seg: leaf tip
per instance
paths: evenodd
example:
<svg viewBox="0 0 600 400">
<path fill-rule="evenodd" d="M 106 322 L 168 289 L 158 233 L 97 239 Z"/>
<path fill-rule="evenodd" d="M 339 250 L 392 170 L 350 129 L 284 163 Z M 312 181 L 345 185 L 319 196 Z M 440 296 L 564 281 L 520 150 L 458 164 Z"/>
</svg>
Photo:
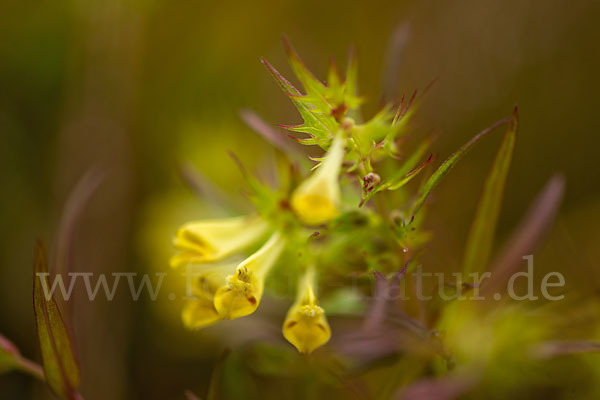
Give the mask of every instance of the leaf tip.
<svg viewBox="0 0 600 400">
<path fill-rule="evenodd" d="M 46 249 L 44 243 L 40 238 L 36 239 L 34 258 L 34 273 L 43 272 L 47 272 L 48 268 L 47 261 Z"/>
</svg>

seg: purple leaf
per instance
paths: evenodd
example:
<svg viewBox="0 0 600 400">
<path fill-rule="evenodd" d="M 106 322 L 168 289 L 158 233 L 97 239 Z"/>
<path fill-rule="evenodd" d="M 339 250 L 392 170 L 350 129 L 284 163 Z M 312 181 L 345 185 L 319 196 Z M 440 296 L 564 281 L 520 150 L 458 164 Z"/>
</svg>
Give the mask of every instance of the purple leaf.
<svg viewBox="0 0 600 400">
<path fill-rule="evenodd" d="M 240 111 L 240 118 L 253 130 L 260 135 L 277 148 L 285 153 L 296 154 L 303 154 L 303 152 L 298 148 L 292 145 L 289 141 L 285 140 L 284 136 L 276 131 L 257 115 L 254 111 L 244 109 Z"/>
<path fill-rule="evenodd" d="M 532 254 L 548 229 L 553 221 L 561 201 L 565 185 L 564 178 L 560 175 L 556 175 L 550 179 L 536 199 L 502 251 L 490 267 L 491 278 L 483 281 L 481 289 L 482 295 L 494 294 L 503 287 L 506 287 L 507 282 L 523 263 L 523 256 Z"/>
</svg>

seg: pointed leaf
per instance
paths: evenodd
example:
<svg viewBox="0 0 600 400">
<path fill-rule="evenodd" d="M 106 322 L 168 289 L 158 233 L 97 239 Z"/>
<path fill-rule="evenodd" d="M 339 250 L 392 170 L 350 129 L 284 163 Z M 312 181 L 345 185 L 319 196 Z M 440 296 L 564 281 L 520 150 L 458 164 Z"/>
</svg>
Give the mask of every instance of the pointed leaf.
<svg viewBox="0 0 600 400">
<path fill-rule="evenodd" d="M 356 54 L 356 50 L 353 48 L 351 48 L 348 55 L 347 67 L 346 71 L 345 82 L 345 89 L 347 97 L 354 97 L 358 96 L 358 64 Z"/>
<path fill-rule="evenodd" d="M 433 140 L 431 137 L 425 140 L 412 152 L 408 158 L 392 176 L 389 181 L 396 181 L 401 178 L 407 174 L 417 166 L 419 162 L 423 159 Z"/>
<path fill-rule="evenodd" d="M 314 110 L 326 115 L 333 115 L 337 121 L 341 122 L 349 109 L 355 109 L 361 104 L 362 100 L 356 94 L 356 64 L 355 59 L 349 60 L 349 77 L 342 83 L 334 63 L 330 63 L 327 85 L 322 82 L 314 76 L 306 66 L 285 35 L 283 39 L 290 64 L 295 74 L 302 84 L 306 92 L 305 101 L 311 104 Z"/>
<path fill-rule="evenodd" d="M 293 145 L 279 132 L 278 132 L 270 126 L 257 114 L 253 110 L 242 109 L 239 113 L 242 120 L 254 131 L 259 134 L 278 149 L 290 155 L 303 154 L 298 147 Z"/>
<path fill-rule="evenodd" d="M 473 146 L 476 143 L 483 137 L 501 125 L 507 123 L 510 119 L 505 118 L 495 123 L 491 126 L 480 132 L 458 150 L 445 160 L 442 164 L 432 175 L 425 184 L 412 208 L 412 217 L 416 214 L 424 204 L 431 192 L 456 164 L 460 160 L 466 155 Z"/>
<path fill-rule="evenodd" d="M 493 165 L 485 181 L 483 192 L 478 205 L 475 218 L 471 227 L 467 242 L 463 270 L 465 276 L 473 272 L 482 272 L 486 269 L 492 247 L 494 234 L 502 201 L 504 187 L 512 157 L 518 126 L 518 111 L 516 107 L 500 147 L 495 157 Z"/>
<path fill-rule="evenodd" d="M 286 79 L 267 61 L 263 58 L 261 58 L 261 61 L 265 66 L 280 86 L 284 92 L 285 92 L 289 95 L 294 96 L 301 96 L 302 94 Z"/>
<path fill-rule="evenodd" d="M 364 103 L 365 99 L 358 94 L 358 66 L 356 54 L 356 50 L 352 47 L 349 52 L 345 80 L 343 84 L 343 95 L 345 104 L 348 108 L 348 116 L 358 121 L 361 120 L 358 108 Z"/>
<path fill-rule="evenodd" d="M 330 58 L 327 80 L 327 86 L 330 88 L 337 88 L 341 86 L 342 84 L 337 66 L 333 57 Z"/>
<path fill-rule="evenodd" d="M 433 159 L 433 154 L 428 159 L 402 177 L 391 180 L 376 187 L 365 195 L 359 205 L 359 207 L 363 205 L 377 193 L 384 190 L 396 190 L 400 188 L 409 182 L 421 172 Z"/>
<path fill-rule="evenodd" d="M 280 86 L 292 101 L 298 110 L 304 120 L 304 124 L 293 127 L 294 131 L 311 134 L 322 148 L 327 148 L 329 142 L 337 130 L 337 123 L 332 116 L 315 111 L 313 107 L 306 103 L 302 99 L 303 95 L 272 66 L 266 60 L 262 59 L 263 63 Z"/>
<path fill-rule="evenodd" d="M 74 354 L 71 340 L 57 304 L 52 297 L 45 295 L 49 287 L 47 258 L 44 246 L 39 242 L 36 247 L 34 266 L 33 299 L 36 324 L 46 381 L 54 393 L 61 399 L 78 399 L 77 391 L 80 381 L 79 369 Z"/>
<path fill-rule="evenodd" d="M 564 190 L 564 177 L 555 174 L 549 181 L 535 200 L 504 248 L 496 258 L 489 269 L 492 277 L 482 282 L 481 292 L 482 296 L 486 296 L 497 293 L 503 288 L 506 289 L 506 284 L 512 275 L 524 262 L 522 257 L 532 254 L 553 221 L 563 196 Z"/>
<path fill-rule="evenodd" d="M 317 94 L 324 96 L 327 87 L 315 77 L 305 65 L 296 51 L 291 44 L 288 38 L 284 34 L 283 38 L 284 46 L 288 56 L 289 63 L 298 79 L 308 94 L 312 95 Z"/>
<path fill-rule="evenodd" d="M 391 180 L 388 190 L 396 190 L 403 186 L 411 180 L 428 165 L 433 159 L 433 155 L 430 155 L 427 160 L 426 160 L 418 166 L 401 178 L 396 180 Z"/>
<path fill-rule="evenodd" d="M 363 124 L 358 124 L 353 127 L 352 132 L 353 139 L 359 143 L 363 144 L 359 146 L 360 153 L 364 155 L 372 149 L 371 142 L 378 142 L 385 138 L 394 137 L 403 127 L 399 125 L 394 125 L 391 123 L 393 116 L 391 105 L 387 104 L 371 119 L 367 122 Z M 366 143 L 368 146 L 364 147 Z"/>
</svg>

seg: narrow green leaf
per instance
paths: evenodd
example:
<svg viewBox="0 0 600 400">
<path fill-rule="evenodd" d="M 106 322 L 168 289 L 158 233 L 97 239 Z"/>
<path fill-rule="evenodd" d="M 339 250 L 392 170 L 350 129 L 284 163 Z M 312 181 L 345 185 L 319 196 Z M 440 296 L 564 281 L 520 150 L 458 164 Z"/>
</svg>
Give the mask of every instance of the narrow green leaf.
<svg viewBox="0 0 600 400">
<path fill-rule="evenodd" d="M 313 136 L 319 146 L 326 149 L 330 141 L 337 129 L 337 123 L 333 117 L 316 111 L 311 105 L 306 103 L 303 95 L 288 81 L 269 63 L 262 58 L 262 62 L 282 89 L 292 101 L 303 118 L 304 124 L 297 126 L 289 127 L 283 126 L 284 128 L 299 132 L 307 133 Z"/>
<path fill-rule="evenodd" d="M 349 52 L 348 57 L 346 73 L 345 80 L 344 84 L 345 84 L 346 95 L 350 97 L 354 97 L 358 96 L 358 63 L 357 61 L 356 50 L 352 47 Z"/>
<path fill-rule="evenodd" d="M 431 138 L 425 140 L 412 152 L 408 158 L 400 167 L 389 179 L 390 184 L 393 185 L 394 183 L 399 181 L 412 170 L 416 168 L 425 155 L 430 146 L 431 146 L 432 140 Z"/>
<path fill-rule="evenodd" d="M 498 127 L 510 121 L 511 117 L 496 122 L 491 126 L 485 129 L 476 135 L 468 142 L 444 161 L 426 182 L 417 199 L 413 205 L 411 214 L 413 217 L 421 209 L 431 192 L 456 164 L 461 159 L 466 155 L 473 146 L 476 143 L 483 137 Z"/>
<path fill-rule="evenodd" d="M 304 123 L 296 126 L 280 126 L 296 132 L 308 133 L 313 138 L 299 142 L 306 145 L 315 144 L 326 150 L 339 128 L 340 123 L 344 120 L 348 112 L 359 107 L 363 100 L 356 95 L 356 63 L 354 57 L 349 60 L 348 71 L 345 81 L 341 82 L 340 77 L 334 64 L 330 64 L 328 84 L 325 84 L 315 77 L 306 66 L 287 38 L 283 36 L 284 44 L 291 67 L 306 93 L 304 95 L 288 81 L 272 66 L 265 59 L 261 60 L 280 86 L 292 101 L 303 118 Z"/>
<path fill-rule="evenodd" d="M 511 120 L 494 160 L 493 165 L 486 179 L 484 187 L 468 237 L 463 265 L 463 273 L 466 277 L 471 272 L 482 272 L 486 269 L 492 247 L 495 230 L 502 201 L 502 196 L 512 157 L 518 126 L 518 111 L 515 107 Z"/>
<path fill-rule="evenodd" d="M 409 182 L 423 170 L 432 160 L 433 158 L 432 154 L 427 160 L 423 162 L 411 171 L 405 175 L 389 181 L 375 188 L 370 192 L 363 196 L 363 198 L 359 205 L 360 208 L 363 205 L 369 200 L 377 193 L 384 190 L 396 190 L 400 188 Z"/>
<path fill-rule="evenodd" d="M 325 115 L 337 115 L 337 120 L 341 121 L 349 109 L 356 109 L 362 102 L 356 92 L 356 74 L 357 70 L 355 57 L 350 58 L 348 64 L 348 74 L 344 82 L 342 83 L 334 63 L 331 61 L 328 76 L 328 81 L 326 85 L 313 75 L 304 63 L 285 35 L 283 38 L 285 48 L 288 55 L 289 62 L 295 74 L 302 85 L 306 92 L 305 101 L 311 103 L 315 110 Z"/>
<path fill-rule="evenodd" d="M 261 58 L 261 61 L 265 66 L 280 86 L 284 92 L 285 92 L 289 95 L 294 96 L 299 96 L 302 94 L 267 61 L 263 58 Z"/>
<path fill-rule="evenodd" d="M 308 95 L 312 95 L 319 94 L 324 97 L 326 90 L 326 86 L 315 77 L 306 66 L 296 51 L 291 44 L 288 38 L 284 34 L 283 38 L 284 46 L 287 53 L 289 62 L 292 69 L 304 88 Z"/>
<path fill-rule="evenodd" d="M 431 139 L 427 139 L 420 144 L 419 146 L 391 177 L 386 181 L 383 182 L 368 193 L 363 193 L 363 197 L 360 204 L 362 206 L 377 193 L 384 190 L 395 190 L 407 183 L 413 178 L 426 166 L 431 162 L 432 158 L 431 157 L 419 166 L 418 164 L 431 144 L 432 140 Z"/>
<path fill-rule="evenodd" d="M 353 137 L 359 136 L 361 137 L 361 141 L 370 143 L 373 142 L 378 142 L 389 136 L 394 136 L 402 128 L 399 126 L 394 126 L 391 122 L 394 114 L 389 104 L 383 107 L 376 115 L 364 124 L 356 124 L 353 129 Z"/>
<path fill-rule="evenodd" d="M 354 48 L 350 48 L 348 56 L 347 66 L 345 79 L 343 85 L 343 95 L 348 111 L 347 115 L 355 120 L 360 121 L 361 119 L 360 113 L 358 109 L 365 100 L 363 97 L 359 96 L 358 83 L 358 65 L 356 51 Z"/>
<path fill-rule="evenodd" d="M 339 72 L 337 66 L 332 56 L 330 59 L 327 78 L 327 86 L 331 88 L 337 88 L 341 87 L 342 84 Z"/>
<path fill-rule="evenodd" d="M 396 190 L 408 183 L 411 180 L 428 165 L 433 159 L 433 155 L 430 155 L 427 160 L 426 160 L 414 169 L 408 173 L 400 179 L 396 180 L 390 182 L 390 186 L 386 189 L 391 190 Z"/>
<path fill-rule="evenodd" d="M 80 382 L 79 368 L 75 359 L 71 341 L 59 309 L 53 297 L 45 295 L 49 288 L 48 271 L 48 265 L 45 248 L 39 241 L 36 247 L 34 266 L 33 299 L 36 324 L 41 352 L 43 365 L 46 381 L 54 393 L 61 399 L 78 399 L 77 389 Z"/>
</svg>

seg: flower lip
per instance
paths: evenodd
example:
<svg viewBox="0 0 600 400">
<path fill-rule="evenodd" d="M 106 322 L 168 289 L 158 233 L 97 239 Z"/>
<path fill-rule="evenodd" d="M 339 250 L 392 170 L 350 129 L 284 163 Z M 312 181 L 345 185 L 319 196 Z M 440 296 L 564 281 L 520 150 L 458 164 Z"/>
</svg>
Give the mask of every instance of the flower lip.
<svg viewBox="0 0 600 400">
<path fill-rule="evenodd" d="M 299 352 L 308 354 L 324 344 L 330 339 L 331 333 L 324 311 L 317 303 L 317 299 L 313 290 L 314 282 L 314 271 L 311 267 L 300 282 L 296 301 L 289 310 L 283 325 L 283 333 L 285 338 L 296 347 Z"/>
<path fill-rule="evenodd" d="M 219 289 L 215 298 L 215 307 L 220 315 L 225 319 L 232 319 L 251 314 L 257 308 L 258 304 L 255 295 L 257 284 L 254 280 L 255 279 L 251 271 L 248 271 L 246 267 L 239 267 L 234 274 L 227 277 L 227 285 Z"/>
<path fill-rule="evenodd" d="M 192 329 L 197 329 L 211 325 L 222 319 L 214 305 L 214 297 L 219 288 L 226 284 L 226 275 L 236 270 L 236 263 L 228 263 L 217 265 L 206 265 L 201 267 L 189 265 L 186 272 L 190 286 L 188 289 L 189 297 L 182 311 L 181 316 L 185 326 Z"/>
<path fill-rule="evenodd" d="M 245 260 L 238 266 L 232 275 L 227 276 L 226 284 L 219 288 L 216 293 L 214 299 L 214 304 L 215 308 L 221 317 L 225 319 L 232 319 L 242 317 L 251 314 L 258 308 L 264 289 L 264 281 L 269 270 L 273 266 L 283 249 L 284 244 L 284 240 L 279 232 L 275 232 L 271 237 L 260 249 Z"/>
</svg>

